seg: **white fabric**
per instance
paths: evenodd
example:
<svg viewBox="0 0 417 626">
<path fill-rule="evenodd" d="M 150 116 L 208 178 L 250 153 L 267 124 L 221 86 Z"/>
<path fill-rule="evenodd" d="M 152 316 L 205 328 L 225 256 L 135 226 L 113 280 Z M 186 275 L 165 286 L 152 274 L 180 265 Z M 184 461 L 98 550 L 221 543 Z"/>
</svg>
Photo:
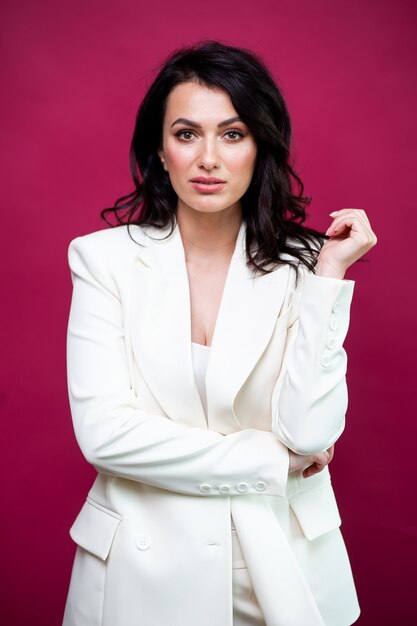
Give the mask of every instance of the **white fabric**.
<svg viewBox="0 0 417 626">
<path fill-rule="evenodd" d="M 207 420 L 207 402 L 205 378 L 210 354 L 210 346 L 206 346 L 192 341 L 192 354 L 195 378 L 203 406 L 205 415 Z"/>
<path fill-rule="evenodd" d="M 210 353 L 210 346 L 203 345 L 192 341 L 192 355 L 193 365 L 196 382 L 199 392 L 204 410 L 205 415 L 207 420 L 207 405 L 206 382 L 206 375 Z M 231 529 L 235 529 L 232 516 L 231 517 Z"/>
<path fill-rule="evenodd" d="M 265 622 L 249 576 L 246 562 L 243 555 L 235 527 L 231 515 L 232 558 L 233 580 L 233 626 L 265 626 Z M 192 358 L 195 377 L 205 414 L 207 419 L 206 373 L 210 355 L 210 346 L 203 345 L 192 341 Z"/>
<path fill-rule="evenodd" d="M 208 425 L 193 372 L 190 327 L 190 296 L 185 255 L 178 226 L 171 234 L 138 226 L 107 229 L 76 238 L 69 246 L 68 257 L 74 286 L 67 335 L 68 390 L 75 434 L 82 453 L 98 473 L 85 504 L 69 530 L 78 547 L 63 626 L 130 626 L 158 624 L 174 626 L 239 626 L 233 624 L 230 519 L 231 512 L 256 597 L 267 626 L 348 626 L 359 617 L 359 607 L 347 554 L 339 527 L 341 522 L 328 469 L 306 479 L 299 473 L 288 473 L 289 448 L 304 454 L 329 448 L 343 432 L 347 403 L 345 338 L 354 283 L 301 271 L 299 282 L 288 264 L 255 279 L 246 263 L 245 226 L 242 222 L 222 296 L 206 374 Z"/>
</svg>

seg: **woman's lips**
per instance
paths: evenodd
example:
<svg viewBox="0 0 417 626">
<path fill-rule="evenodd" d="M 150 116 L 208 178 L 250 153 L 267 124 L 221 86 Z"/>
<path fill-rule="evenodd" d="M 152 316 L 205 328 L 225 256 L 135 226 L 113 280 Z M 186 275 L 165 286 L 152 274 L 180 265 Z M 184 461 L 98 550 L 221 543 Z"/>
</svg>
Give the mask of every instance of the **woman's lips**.
<svg viewBox="0 0 417 626">
<path fill-rule="evenodd" d="M 201 192 L 206 193 L 213 193 L 220 190 L 224 187 L 226 183 L 224 182 L 215 183 L 213 182 L 208 183 L 204 183 L 200 181 L 191 181 L 191 183 L 195 189 Z"/>
</svg>

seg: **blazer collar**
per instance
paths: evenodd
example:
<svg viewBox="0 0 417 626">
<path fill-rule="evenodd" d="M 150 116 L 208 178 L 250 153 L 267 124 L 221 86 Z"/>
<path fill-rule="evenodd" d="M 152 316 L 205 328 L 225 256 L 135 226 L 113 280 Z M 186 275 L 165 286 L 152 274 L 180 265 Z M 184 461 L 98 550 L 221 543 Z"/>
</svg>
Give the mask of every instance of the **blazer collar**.
<svg viewBox="0 0 417 626">
<path fill-rule="evenodd" d="M 171 228 L 140 227 L 145 234 L 143 247 L 139 247 L 133 268 L 132 321 L 132 344 L 135 361 L 151 391 L 164 411 L 171 419 L 186 425 L 207 428 L 226 434 L 239 430 L 241 426 L 233 408 L 236 396 L 258 361 L 270 340 L 285 297 L 289 275 L 289 265 L 283 265 L 270 274 L 254 278 L 246 263 L 245 237 L 246 223 L 242 221 L 227 276 L 214 331 L 206 376 L 208 415 L 206 419 L 195 379 L 192 358 L 190 294 L 184 247 L 178 224 L 167 238 Z"/>
</svg>

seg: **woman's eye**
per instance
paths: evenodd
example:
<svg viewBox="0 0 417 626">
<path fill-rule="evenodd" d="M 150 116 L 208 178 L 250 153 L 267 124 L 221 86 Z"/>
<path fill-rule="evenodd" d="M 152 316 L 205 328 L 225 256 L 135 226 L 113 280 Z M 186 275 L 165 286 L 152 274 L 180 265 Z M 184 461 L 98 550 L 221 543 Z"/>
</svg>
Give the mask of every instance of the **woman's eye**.
<svg viewBox="0 0 417 626">
<path fill-rule="evenodd" d="M 188 142 L 194 135 L 193 131 L 187 130 L 183 130 L 176 133 L 176 135 L 180 140 Z M 231 142 L 235 142 L 244 136 L 240 131 L 234 130 L 230 130 L 225 133 L 229 138 L 228 140 Z"/>
<path fill-rule="evenodd" d="M 230 130 L 232 131 L 227 131 L 227 133 L 226 134 L 230 136 L 230 135 L 234 135 L 235 137 L 230 140 L 232 141 L 236 141 L 241 137 L 243 137 L 243 135 L 241 132 L 234 130 Z"/>
<path fill-rule="evenodd" d="M 193 134 L 192 131 L 187 130 L 183 130 L 176 133 L 177 138 L 188 140 L 188 138 L 184 138 L 183 135 L 191 135 Z"/>
</svg>

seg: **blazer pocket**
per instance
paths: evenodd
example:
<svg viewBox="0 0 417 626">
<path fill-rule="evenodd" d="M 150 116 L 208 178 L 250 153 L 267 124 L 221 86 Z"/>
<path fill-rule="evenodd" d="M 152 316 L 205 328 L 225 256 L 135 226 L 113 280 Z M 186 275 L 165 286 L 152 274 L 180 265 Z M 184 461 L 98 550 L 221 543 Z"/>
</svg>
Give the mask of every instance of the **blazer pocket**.
<svg viewBox="0 0 417 626">
<path fill-rule="evenodd" d="M 333 489 L 332 484 L 328 482 L 323 484 L 298 493 L 289 498 L 290 506 L 295 514 L 304 534 L 308 540 L 312 540 L 329 531 L 341 526 L 341 520 Z"/>
<path fill-rule="evenodd" d="M 122 518 L 121 515 L 105 507 L 88 496 L 87 499 L 70 529 L 69 533 L 74 542 L 86 550 L 104 561 L 107 559 L 119 524 Z"/>
</svg>

